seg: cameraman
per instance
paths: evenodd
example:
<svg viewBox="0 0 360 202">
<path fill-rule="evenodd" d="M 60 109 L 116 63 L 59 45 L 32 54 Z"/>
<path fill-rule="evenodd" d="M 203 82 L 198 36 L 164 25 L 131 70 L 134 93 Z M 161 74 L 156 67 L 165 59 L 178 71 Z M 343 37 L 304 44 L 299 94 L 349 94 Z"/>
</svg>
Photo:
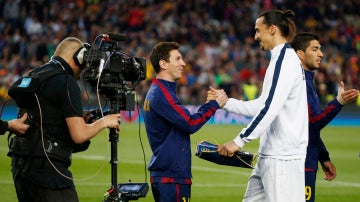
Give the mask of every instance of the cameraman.
<svg viewBox="0 0 360 202">
<path fill-rule="evenodd" d="M 46 202 L 75 202 L 79 201 L 70 170 L 68 169 L 71 164 L 71 153 L 86 150 L 89 144 L 89 140 L 100 132 L 103 128 L 113 128 L 119 131 L 120 119 L 120 114 L 114 114 L 108 115 L 88 125 L 83 118 L 83 111 L 80 94 L 80 89 L 76 80 L 80 79 L 80 74 L 84 68 L 83 55 L 86 48 L 82 42 L 78 39 L 73 37 L 67 37 L 57 47 L 51 61 L 34 70 L 38 72 L 45 71 L 49 72 L 63 70 L 63 73 L 53 76 L 43 83 L 38 91 L 38 105 L 31 109 L 24 109 L 19 106 L 19 113 L 27 112 L 29 116 L 30 128 L 24 135 L 14 137 L 10 149 L 9 156 L 12 156 L 12 173 L 17 195 L 19 202 L 27 201 Z"/>
</svg>

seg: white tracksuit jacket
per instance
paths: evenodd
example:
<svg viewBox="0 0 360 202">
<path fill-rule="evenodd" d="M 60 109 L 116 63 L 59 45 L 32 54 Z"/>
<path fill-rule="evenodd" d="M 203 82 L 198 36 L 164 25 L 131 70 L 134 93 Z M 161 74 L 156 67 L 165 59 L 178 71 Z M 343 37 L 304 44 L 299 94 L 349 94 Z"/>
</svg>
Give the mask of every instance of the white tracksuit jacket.
<svg viewBox="0 0 360 202">
<path fill-rule="evenodd" d="M 242 148 L 244 144 L 260 137 L 259 156 L 265 156 L 281 159 L 292 159 L 305 158 L 308 141 L 308 118 L 307 99 L 305 75 L 299 59 L 294 50 L 287 44 L 281 44 L 271 50 L 271 59 L 265 75 L 264 81 L 261 94 L 257 99 L 249 101 L 243 101 L 230 98 L 227 102 L 224 107 L 227 111 L 253 117 L 252 121 L 244 128 L 234 140 L 237 145 Z"/>
</svg>

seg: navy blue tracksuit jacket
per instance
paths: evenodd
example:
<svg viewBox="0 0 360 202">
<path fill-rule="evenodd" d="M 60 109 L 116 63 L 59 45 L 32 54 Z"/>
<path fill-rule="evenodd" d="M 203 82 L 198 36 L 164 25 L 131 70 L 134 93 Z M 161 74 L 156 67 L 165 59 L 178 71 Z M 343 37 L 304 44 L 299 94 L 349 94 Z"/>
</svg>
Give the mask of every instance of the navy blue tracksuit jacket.
<svg viewBox="0 0 360 202">
<path fill-rule="evenodd" d="M 318 168 L 318 159 L 323 162 L 330 159 L 327 151 L 321 139 L 320 134 L 321 129 L 325 127 L 340 111 L 343 106 L 338 102 L 336 98 L 329 102 L 323 110 L 321 107 L 320 100 L 318 97 L 315 87 L 313 83 L 314 72 L 309 71 L 305 71 L 306 80 L 307 88 L 307 94 L 309 114 L 309 141 L 307 149 L 307 153 L 305 165 L 305 169 L 310 169 L 316 171 Z M 320 156 L 318 155 L 320 151 Z"/>
<path fill-rule="evenodd" d="M 151 177 L 160 177 L 180 179 L 188 179 L 192 177 L 191 172 L 191 155 L 190 134 L 194 133 L 200 129 L 214 114 L 219 107 L 218 103 L 213 100 L 201 106 L 196 113 L 192 114 L 181 104 L 176 95 L 176 82 L 170 82 L 163 80 L 154 78 L 151 86 L 146 96 L 144 104 L 144 118 L 147 135 L 153 153 L 148 167 Z"/>
</svg>

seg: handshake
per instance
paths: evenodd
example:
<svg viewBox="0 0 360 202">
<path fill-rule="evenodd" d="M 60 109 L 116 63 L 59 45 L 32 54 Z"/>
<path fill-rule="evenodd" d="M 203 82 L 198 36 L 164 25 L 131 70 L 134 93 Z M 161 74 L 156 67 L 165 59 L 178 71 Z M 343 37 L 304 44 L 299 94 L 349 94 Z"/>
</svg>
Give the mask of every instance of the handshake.
<svg viewBox="0 0 360 202">
<path fill-rule="evenodd" d="M 221 108 L 225 105 L 228 100 L 228 97 L 223 89 L 216 89 L 212 87 L 210 87 L 210 88 L 207 92 L 207 102 L 211 100 L 216 100 L 220 107 Z"/>
</svg>

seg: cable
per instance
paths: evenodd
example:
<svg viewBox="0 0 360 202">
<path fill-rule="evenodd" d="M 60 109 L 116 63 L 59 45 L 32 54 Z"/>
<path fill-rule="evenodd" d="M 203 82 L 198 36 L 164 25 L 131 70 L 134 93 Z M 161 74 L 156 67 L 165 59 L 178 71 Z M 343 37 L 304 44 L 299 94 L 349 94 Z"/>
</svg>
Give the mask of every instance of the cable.
<svg viewBox="0 0 360 202">
<path fill-rule="evenodd" d="M 45 146 L 44 136 L 43 125 L 43 121 L 41 106 L 38 97 L 36 93 L 34 93 L 38 106 L 39 111 L 40 123 L 40 133 L 42 142 L 42 146 L 44 153 L 44 154 L 46 157 L 51 166 L 55 169 L 56 172 L 65 178 L 74 181 L 84 181 L 92 178 L 99 174 L 99 173 L 105 166 L 105 164 L 103 164 L 103 166 L 99 168 L 99 170 L 92 175 L 88 177 L 80 179 L 75 179 L 64 174 L 59 170 L 58 169 L 51 160 L 46 151 Z"/>
<path fill-rule="evenodd" d="M 105 117 L 104 116 L 101 103 L 100 99 L 99 86 L 101 76 L 102 72 L 99 71 L 99 72 L 96 88 L 96 93 L 99 107 L 101 115 L 101 117 Z M 104 127 L 107 131 L 109 134 L 109 129 L 105 126 L 107 126 L 106 121 L 107 120 L 103 119 L 104 125 Z"/>
<path fill-rule="evenodd" d="M 138 129 L 139 139 L 141 146 L 143 156 L 144 164 L 144 168 L 145 178 L 144 182 L 147 182 L 147 169 L 146 156 L 142 140 L 141 135 L 141 131 L 140 116 L 141 112 L 139 108 L 139 103 L 137 98 L 136 101 L 137 104 L 136 104 L 139 116 L 138 119 Z M 135 95 L 137 95 L 136 93 Z"/>
<path fill-rule="evenodd" d="M 59 170 L 51 160 L 46 151 L 45 146 L 44 136 L 43 125 L 43 118 L 42 114 L 41 105 L 37 94 L 35 92 L 34 94 L 38 107 L 39 111 L 40 123 L 40 132 L 42 143 L 43 152 L 51 166 L 55 169 L 55 171 L 65 178 L 66 178 L 73 181 L 84 181 L 92 178 L 99 174 L 101 170 L 105 167 L 105 161 L 104 164 L 92 175 L 91 175 L 88 177 L 80 179 L 75 179 L 64 174 Z M 73 106 L 69 90 L 69 86 L 68 77 L 66 77 L 66 83 L 67 93 L 68 99 L 72 108 L 76 111 L 76 113 L 82 114 L 82 112 L 77 112 L 75 107 Z M 97 88 L 97 92 L 100 109 L 100 111 L 103 118 L 103 110 L 102 110 L 99 96 L 98 89 L 98 85 Z M 103 127 L 107 129 L 106 126 L 106 121 L 103 119 L 105 127 Z M 62 68 L 62 66 L 61 63 L 57 63 L 60 64 Z M 100 74 L 99 77 L 100 79 Z"/>
</svg>

